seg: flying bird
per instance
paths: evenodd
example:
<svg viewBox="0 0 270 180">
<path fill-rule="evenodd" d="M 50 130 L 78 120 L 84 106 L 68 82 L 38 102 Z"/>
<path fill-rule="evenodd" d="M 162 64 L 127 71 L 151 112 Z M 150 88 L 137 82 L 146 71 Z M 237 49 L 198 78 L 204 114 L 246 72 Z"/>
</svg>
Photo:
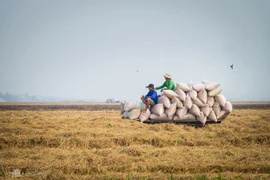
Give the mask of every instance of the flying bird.
<svg viewBox="0 0 270 180">
<path fill-rule="evenodd" d="M 233 68 L 233 64 L 229 67 L 231 67 L 232 70 Z"/>
<path fill-rule="evenodd" d="M 136 71 L 139 72 L 139 70 Z"/>
</svg>

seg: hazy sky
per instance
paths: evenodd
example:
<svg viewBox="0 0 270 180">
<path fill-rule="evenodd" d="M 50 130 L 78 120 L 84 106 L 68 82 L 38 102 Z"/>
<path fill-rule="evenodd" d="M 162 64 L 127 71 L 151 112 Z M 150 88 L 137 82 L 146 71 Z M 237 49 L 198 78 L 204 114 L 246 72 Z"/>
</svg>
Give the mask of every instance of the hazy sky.
<svg viewBox="0 0 270 180">
<path fill-rule="evenodd" d="M 121 100 L 139 100 L 140 96 L 147 93 L 146 85 L 150 83 L 160 85 L 164 82 L 163 74 L 168 73 L 172 74 L 174 81 L 187 83 L 191 80 L 195 82 L 205 79 L 219 82 L 227 99 L 234 101 L 255 101 L 270 100 L 270 0 L 142 0 L 95 0 L 0 0 L 0 93 L 10 92 L 17 94 L 27 93 L 37 95 L 103 101 L 111 97 Z M 229 69 L 231 64 L 235 66 L 234 70 Z"/>
</svg>

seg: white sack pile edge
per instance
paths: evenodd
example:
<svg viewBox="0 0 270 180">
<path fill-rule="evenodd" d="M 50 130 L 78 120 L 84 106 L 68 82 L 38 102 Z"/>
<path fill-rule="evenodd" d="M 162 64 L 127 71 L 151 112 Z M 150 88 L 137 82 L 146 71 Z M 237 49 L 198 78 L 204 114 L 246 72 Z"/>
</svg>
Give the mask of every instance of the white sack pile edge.
<svg viewBox="0 0 270 180">
<path fill-rule="evenodd" d="M 223 91 L 219 88 L 220 84 L 218 83 L 206 81 L 199 83 L 189 83 L 188 85 L 184 83 L 177 83 L 177 89 L 175 92 L 171 90 L 164 90 L 162 95 L 158 98 L 158 104 L 152 107 L 150 111 L 142 111 L 142 109 L 145 109 L 145 105 L 141 102 L 132 101 L 126 102 L 121 102 L 121 112 L 122 118 L 131 119 L 138 119 L 143 122 L 149 119 L 153 120 L 198 120 L 204 125 L 207 120 L 217 122 L 217 120 L 225 119 L 232 111 L 233 108 L 231 102 L 227 101 L 226 97 L 220 93 Z"/>
</svg>

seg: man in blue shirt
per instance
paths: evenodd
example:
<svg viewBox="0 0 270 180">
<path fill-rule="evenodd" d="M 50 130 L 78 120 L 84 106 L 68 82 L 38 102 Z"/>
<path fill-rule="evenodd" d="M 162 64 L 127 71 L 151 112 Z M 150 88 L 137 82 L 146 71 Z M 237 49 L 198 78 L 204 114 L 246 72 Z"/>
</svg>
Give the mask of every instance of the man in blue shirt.
<svg viewBox="0 0 270 180">
<path fill-rule="evenodd" d="M 149 90 L 149 91 L 146 96 L 142 96 L 141 98 L 142 102 L 146 105 L 147 109 L 150 109 L 151 106 L 153 106 L 158 103 L 158 97 L 157 93 L 154 88 L 154 85 L 153 84 L 149 84 L 146 88 L 150 89 Z"/>
</svg>

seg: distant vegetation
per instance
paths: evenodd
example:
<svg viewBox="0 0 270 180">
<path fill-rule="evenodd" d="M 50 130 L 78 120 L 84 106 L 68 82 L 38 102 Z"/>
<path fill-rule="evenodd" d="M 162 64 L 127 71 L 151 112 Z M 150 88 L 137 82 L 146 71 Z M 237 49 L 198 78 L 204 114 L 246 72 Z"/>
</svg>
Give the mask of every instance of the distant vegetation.
<svg viewBox="0 0 270 180">
<path fill-rule="evenodd" d="M 106 100 L 106 103 L 120 103 L 120 101 L 116 101 L 115 99 L 111 98 L 110 98 Z"/>
<path fill-rule="evenodd" d="M 12 94 L 8 92 L 4 93 L 6 94 L 0 92 L 0 102 L 96 102 L 93 100 L 80 100 L 82 99 L 72 100 L 64 99 L 53 97 L 47 97 L 36 95 L 31 95 L 27 93 L 23 94 Z M 114 98 L 110 98 L 106 100 L 106 103 L 119 103 L 120 101 L 114 99 Z"/>
<path fill-rule="evenodd" d="M 0 93 L 0 102 L 55 102 L 64 101 L 59 98 L 47 97 L 46 97 L 34 95 L 29 95 L 28 93 L 15 95 L 7 92 L 7 93 L 4 94 Z"/>
</svg>

